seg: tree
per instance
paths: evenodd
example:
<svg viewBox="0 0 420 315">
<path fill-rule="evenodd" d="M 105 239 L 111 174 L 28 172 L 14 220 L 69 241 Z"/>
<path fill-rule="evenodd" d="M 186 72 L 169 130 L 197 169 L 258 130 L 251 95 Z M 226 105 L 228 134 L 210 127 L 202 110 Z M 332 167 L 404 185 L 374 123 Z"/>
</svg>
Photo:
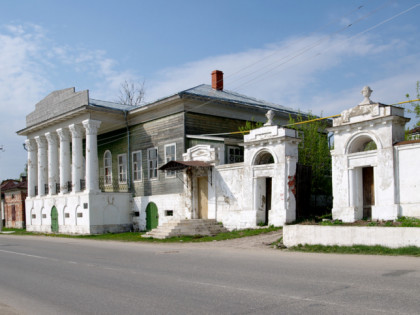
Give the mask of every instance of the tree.
<svg viewBox="0 0 420 315">
<path fill-rule="evenodd" d="M 245 125 L 243 126 L 239 126 L 238 129 L 242 134 L 248 133 L 251 130 L 259 128 L 263 126 L 264 124 L 260 122 L 254 122 L 253 118 L 252 121 L 246 121 Z"/>
<path fill-rule="evenodd" d="M 119 103 L 134 106 L 138 106 L 144 104 L 145 86 L 144 88 L 145 83 L 144 81 L 140 83 L 136 83 L 132 81 L 128 81 L 126 80 L 121 84 L 120 91 L 118 101 Z"/>
<path fill-rule="evenodd" d="M 415 117 L 417 121 L 415 122 L 415 126 L 418 127 L 420 126 L 420 102 L 418 101 L 411 103 L 412 109 L 407 109 L 408 113 L 412 113 L 415 114 Z M 420 99 L 420 81 L 417 81 L 416 86 L 416 99 Z M 409 94 L 407 92 L 406 96 L 407 100 L 410 100 L 411 98 Z"/>
<path fill-rule="evenodd" d="M 328 133 L 325 131 L 328 125 L 326 120 L 320 120 L 304 123 L 304 118 L 300 114 L 294 119 L 291 115 L 289 118 L 289 128 L 297 130 L 302 141 L 299 143 L 298 150 L 298 163 L 312 167 L 312 178 L 311 193 L 314 195 L 321 195 L 332 196 L 331 166 L 331 159 L 330 150 L 328 142 Z M 308 121 L 319 117 L 309 114 L 306 117 Z"/>
</svg>

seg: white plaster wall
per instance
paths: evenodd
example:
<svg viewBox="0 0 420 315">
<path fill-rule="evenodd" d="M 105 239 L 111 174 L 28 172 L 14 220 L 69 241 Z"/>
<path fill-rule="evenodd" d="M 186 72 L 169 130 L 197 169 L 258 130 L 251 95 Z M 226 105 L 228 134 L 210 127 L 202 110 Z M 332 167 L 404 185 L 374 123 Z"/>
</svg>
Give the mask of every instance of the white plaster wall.
<svg viewBox="0 0 420 315">
<path fill-rule="evenodd" d="M 283 244 L 288 247 L 295 246 L 302 244 L 317 245 L 315 244 L 326 245 L 350 246 L 355 245 L 379 245 L 387 247 L 394 248 L 409 246 L 416 246 L 420 247 L 420 228 L 386 227 L 364 227 L 342 226 L 326 226 L 304 225 L 288 225 L 283 228 Z"/>
<path fill-rule="evenodd" d="M 132 198 L 130 193 L 91 193 L 89 196 L 89 204 L 90 234 L 98 234 L 110 232 L 112 233 L 128 231 L 132 229 Z"/>
<path fill-rule="evenodd" d="M 336 120 L 334 120 L 335 127 L 330 129 L 334 134 L 334 148 L 331 152 L 332 156 L 333 204 L 332 214 L 334 219 L 338 219 L 344 222 L 353 222 L 363 217 L 362 184 L 361 168 L 365 167 L 374 166 L 374 174 L 375 204 L 372 208 L 372 219 L 391 220 L 398 218 L 398 207 L 396 197 L 396 184 L 394 172 L 396 165 L 394 159 L 393 144 L 401 135 L 403 129 L 404 118 L 392 116 L 374 118 L 370 121 L 365 121 L 354 118 L 355 125 L 336 126 Z M 351 150 L 358 140 L 367 136 L 374 140 L 377 146 L 377 150 L 351 153 Z M 380 109 L 389 114 L 390 109 Z"/>
<path fill-rule="evenodd" d="M 154 202 L 158 209 L 159 220 L 158 221 L 159 226 L 165 223 L 170 221 L 175 220 L 185 219 L 184 210 L 185 207 L 184 194 L 168 194 L 164 195 L 159 195 L 149 196 L 135 197 L 133 198 L 132 209 L 133 212 L 139 212 L 139 217 L 133 217 L 133 223 L 136 229 L 142 231 L 146 231 L 146 208 L 149 202 Z M 166 216 L 165 213 L 166 210 L 173 210 L 173 216 Z"/>
<path fill-rule="evenodd" d="M 226 228 L 230 230 L 248 228 L 256 226 L 256 212 L 253 207 L 252 202 L 252 181 L 245 179 L 250 172 L 248 168 L 244 168 L 243 163 L 239 163 L 235 164 L 229 164 L 216 167 L 213 173 L 213 181 L 215 188 L 215 192 L 216 196 L 214 198 L 216 204 L 215 215 L 216 220 L 223 223 Z"/>
<path fill-rule="evenodd" d="M 26 199 L 26 215 L 27 223 L 26 227 L 27 231 L 51 233 L 51 210 L 54 205 L 58 210 L 59 233 L 72 234 L 90 234 L 110 232 L 117 232 L 130 230 L 132 222 L 131 213 L 130 194 L 126 193 L 101 193 L 97 194 L 79 193 L 61 195 L 29 198 Z M 108 211 L 110 205 L 115 207 L 116 210 L 112 220 L 104 219 L 104 213 Z M 36 218 L 32 219 L 32 213 L 35 213 Z M 82 213 L 81 217 L 77 217 L 77 213 Z M 46 218 L 42 218 L 42 214 L 46 214 Z M 87 210 L 83 205 L 87 204 Z M 43 208 L 43 213 L 40 212 Z"/>
<path fill-rule="evenodd" d="M 420 217 L 420 167 L 419 163 L 420 149 L 420 143 L 414 143 L 412 144 L 400 145 L 395 147 L 395 152 L 398 163 L 398 167 L 396 171 L 396 176 L 397 178 L 400 207 L 400 216 L 416 217 Z"/>
</svg>

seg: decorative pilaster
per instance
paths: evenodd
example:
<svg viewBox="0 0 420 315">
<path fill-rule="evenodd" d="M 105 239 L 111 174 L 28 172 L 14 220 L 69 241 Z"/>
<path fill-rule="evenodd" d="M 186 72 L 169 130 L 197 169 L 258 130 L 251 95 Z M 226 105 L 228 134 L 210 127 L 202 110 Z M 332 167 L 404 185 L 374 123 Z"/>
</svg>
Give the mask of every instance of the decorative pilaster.
<svg viewBox="0 0 420 315">
<path fill-rule="evenodd" d="M 81 190 L 80 179 L 84 179 L 83 164 L 83 145 L 82 141 L 83 133 L 83 127 L 79 125 L 73 124 L 69 126 L 72 137 L 72 182 L 73 192 L 80 192 Z"/>
<path fill-rule="evenodd" d="M 97 132 L 101 124 L 101 121 L 88 119 L 82 122 L 86 130 L 86 189 L 89 191 L 99 191 L 99 177 L 98 162 L 97 139 Z"/>
<path fill-rule="evenodd" d="M 67 193 L 68 191 L 68 187 L 67 183 L 71 180 L 70 165 L 71 165 L 70 154 L 70 134 L 68 129 L 61 128 L 56 130 L 60 140 L 59 172 L 60 178 L 60 194 Z"/>
<path fill-rule="evenodd" d="M 55 133 L 49 132 L 45 134 L 48 144 L 48 179 L 49 195 L 53 195 L 57 194 L 56 187 L 58 180 L 59 173 L 58 160 L 58 139 Z"/>
<path fill-rule="evenodd" d="M 35 139 L 37 144 L 38 150 L 38 196 L 44 196 L 45 194 L 45 184 L 47 184 L 47 178 L 48 174 L 47 171 L 47 159 L 48 161 L 47 152 L 47 142 L 45 138 L 45 136 L 36 136 Z"/>
<path fill-rule="evenodd" d="M 27 163 L 28 173 L 28 197 L 32 198 L 33 197 L 35 196 L 35 187 L 37 184 L 37 167 L 38 169 L 37 160 L 37 146 L 35 140 L 31 139 L 27 139 L 26 141 L 25 139 L 25 145 L 28 152 L 28 159 Z"/>
</svg>

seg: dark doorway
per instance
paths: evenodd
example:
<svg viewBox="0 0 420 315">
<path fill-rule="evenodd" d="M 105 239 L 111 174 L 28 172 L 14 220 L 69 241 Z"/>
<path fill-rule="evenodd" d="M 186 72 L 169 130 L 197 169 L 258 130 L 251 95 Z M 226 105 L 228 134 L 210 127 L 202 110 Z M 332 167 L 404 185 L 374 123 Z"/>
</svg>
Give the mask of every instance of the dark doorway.
<svg viewBox="0 0 420 315">
<path fill-rule="evenodd" d="M 13 205 L 11 206 L 12 222 L 15 222 L 16 220 L 16 212 L 15 205 Z"/>
<path fill-rule="evenodd" d="M 366 219 L 371 218 L 372 214 L 372 207 L 375 203 L 374 186 L 374 174 L 373 167 L 365 167 L 362 169 L 363 185 L 363 218 Z"/>
<path fill-rule="evenodd" d="M 271 210 L 272 200 L 272 178 L 268 177 L 267 179 L 266 177 L 266 195 L 265 193 L 266 199 L 265 218 L 264 225 L 268 225 L 269 221 L 269 210 Z"/>
<path fill-rule="evenodd" d="M 311 207 L 311 194 L 312 172 L 312 167 L 301 164 L 297 164 L 296 175 L 295 189 L 296 207 L 296 219 L 300 219 L 308 217 L 313 214 Z"/>
</svg>

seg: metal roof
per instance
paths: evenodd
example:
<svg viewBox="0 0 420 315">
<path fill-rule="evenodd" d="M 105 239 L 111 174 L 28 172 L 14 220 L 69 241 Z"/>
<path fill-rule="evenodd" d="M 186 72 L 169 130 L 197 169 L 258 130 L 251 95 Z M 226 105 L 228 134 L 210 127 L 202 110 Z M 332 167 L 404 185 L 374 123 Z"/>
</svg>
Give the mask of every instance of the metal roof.
<svg viewBox="0 0 420 315">
<path fill-rule="evenodd" d="M 140 106 L 135 106 L 113 102 L 105 101 L 89 98 L 89 105 L 91 106 L 108 108 L 120 110 L 125 111 L 129 111 L 138 107 Z"/>
<path fill-rule="evenodd" d="M 181 170 L 185 169 L 189 167 L 212 167 L 212 165 L 206 162 L 202 161 L 178 161 L 172 160 L 167 163 L 159 168 L 159 170 L 163 171 L 167 170 L 172 171 L 177 170 Z"/>
<path fill-rule="evenodd" d="M 209 85 L 203 84 L 193 88 L 182 91 L 178 93 L 180 96 L 187 95 L 207 98 L 212 100 L 219 101 L 223 101 L 254 106 L 266 109 L 272 109 L 294 113 L 296 113 L 296 110 L 280 105 L 251 97 L 231 91 L 227 90 L 218 90 L 214 89 Z"/>
</svg>

